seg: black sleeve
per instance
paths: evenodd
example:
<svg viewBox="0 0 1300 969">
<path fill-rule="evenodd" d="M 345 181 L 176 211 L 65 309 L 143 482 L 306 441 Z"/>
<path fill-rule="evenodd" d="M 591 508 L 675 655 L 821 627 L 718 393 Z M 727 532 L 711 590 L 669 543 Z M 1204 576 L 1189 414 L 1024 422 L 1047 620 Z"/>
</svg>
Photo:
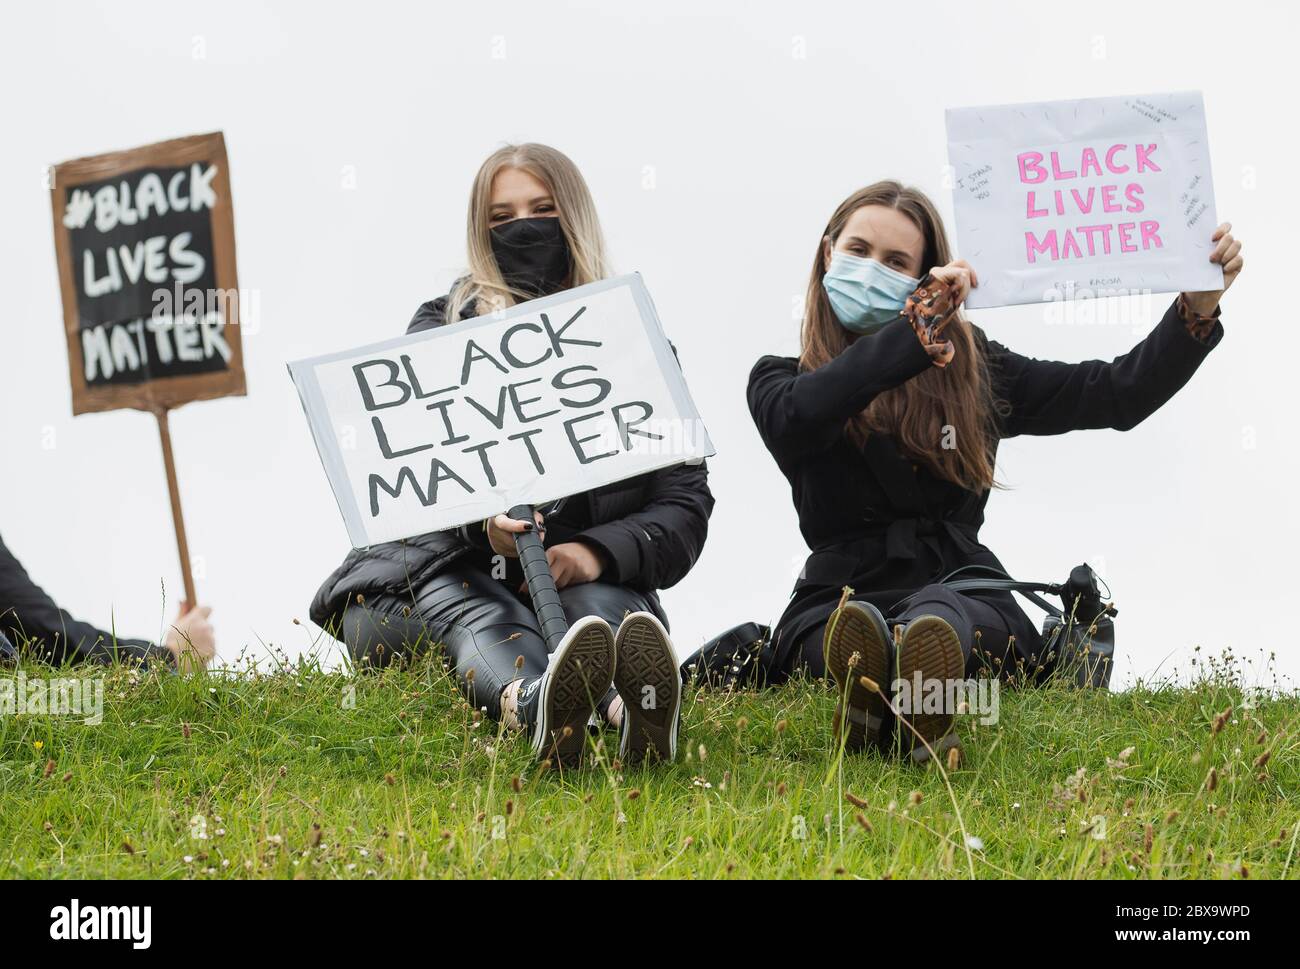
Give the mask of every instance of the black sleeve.
<svg viewBox="0 0 1300 969">
<path fill-rule="evenodd" d="M 815 371 L 798 374 L 797 365 L 787 358 L 762 357 L 751 371 L 747 393 L 749 409 L 765 445 L 780 464 L 832 446 L 839 438 L 847 421 L 868 406 L 875 397 L 925 371 L 932 363 L 909 322 L 900 316 L 873 334 L 861 336 L 840 355 Z"/>
<path fill-rule="evenodd" d="M 1002 436 L 1059 434 L 1074 430 L 1106 428 L 1130 430 L 1161 407 L 1184 385 L 1223 336 L 1223 327 L 1217 321 L 1205 341 L 1190 333 L 1174 302 L 1152 333 L 1129 352 L 1109 362 L 1094 360 L 1074 364 L 1033 359 L 1011 352 L 996 342 L 988 342 L 990 368 L 996 394 L 1010 406 L 1002 421 Z"/>
<path fill-rule="evenodd" d="M 714 499 L 708 486 L 706 463 L 682 465 L 656 472 L 651 477 L 650 496 L 643 508 L 621 519 L 593 526 L 576 536 L 575 540 L 591 545 L 601 553 L 607 567 L 602 578 L 638 589 L 653 590 L 671 587 L 685 577 L 697 560 L 705 543 Z"/>
<path fill-rule="evenodd" d="M 57 664 L 89 661 L 107 663 L 117 660 L 131 660 L 168 666 L 172 654 L 164 647 L 142 640 L 124 639 L 75 619 L 57 606 L 51 598 L 31 580 L 26 571 L 0 540 L 0 631 L 20 647 L 44 660 Z"/>
<path fill-rule="evenodd" d="M 445 321 L 445 313 L 448 300 L 448 296 L 442 296 L 433 300 L 423 303 L 418 308 L 409 324 L 406 332 L 410 334 L 435 328 L 442 325 Z"/>
</svg>

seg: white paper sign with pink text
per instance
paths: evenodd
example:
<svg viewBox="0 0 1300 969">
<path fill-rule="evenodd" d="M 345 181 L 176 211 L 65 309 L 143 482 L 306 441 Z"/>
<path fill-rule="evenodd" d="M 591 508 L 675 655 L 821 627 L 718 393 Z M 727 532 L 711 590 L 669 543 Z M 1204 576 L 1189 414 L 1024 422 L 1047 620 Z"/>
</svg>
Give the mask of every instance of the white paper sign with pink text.
<svg viewBox="0 0 1300 969">
<path fill-rule="evenodd" d="M 966 302 L 972 308 L 1145 292 L 1205 291 L 1223 288 L 1221 267 L 1209 261 L 1217 222 L 1203 102 L 1199 92 L 1177 93 L 948 109 L 946 121 L 959 254 L 975 268 L 980 283 Z"/>
</svg>

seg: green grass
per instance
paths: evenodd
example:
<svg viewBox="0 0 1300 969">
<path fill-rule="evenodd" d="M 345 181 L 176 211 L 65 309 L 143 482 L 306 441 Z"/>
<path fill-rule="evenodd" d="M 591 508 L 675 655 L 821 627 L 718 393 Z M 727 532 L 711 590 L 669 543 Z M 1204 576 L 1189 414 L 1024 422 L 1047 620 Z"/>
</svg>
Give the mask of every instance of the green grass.
<svg viewBox="0 0 1300 969">
<path fill-rule="evenodd" d="M 801 682 L 761 693 L 692 695 L 686 700 L 683 756 L 673 766 L 621 771 L 607 762 L 582 772 L 538 773 L 523 742 L 474 717 L 437 663 L 359 677 L 302 666 L 242 675 L 183 678 L 116 670 L 106 675 L 103 724 L 91 726 L 74 717 L 0 715 L 0 877 L 288 878 L 293 877 L 684 877 L 1279 878 L 1300 874 L 1295 793 L 1300 785 L 1300 701 L 1293 692 L 1245 705 L 1234 677 L 1218 667 L 1189 687 L 1099 693 L 1054 688 L 1002 692 L 1000 722 L 983 727 L 964 717 L 965 762 L 949 775 L 872 756 L 838 757 L 829 740 L 833 699 L 819 683 Z M 1215 715 L 1231 710 L 1217 733 Z"/>
</svg>

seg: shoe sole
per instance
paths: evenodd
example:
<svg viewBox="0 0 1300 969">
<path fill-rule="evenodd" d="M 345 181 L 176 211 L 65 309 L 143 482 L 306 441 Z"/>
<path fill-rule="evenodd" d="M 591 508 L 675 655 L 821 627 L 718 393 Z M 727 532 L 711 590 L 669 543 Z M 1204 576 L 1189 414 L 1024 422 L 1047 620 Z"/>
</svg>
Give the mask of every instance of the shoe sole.
<svg viewBox="0 0 1300 969">
<path fill-rule="evenodd" d="M 898 652 L 898 680 L 913 682 L 918 672 L 922 681 L 941 680 L 947 683 L 964 677 L 965 662 L 958 635 L 948 622 L 939 617 L 926 615 L 911 620 L 905 628 Z M 941 758 L 949 749 L 960 748 L 960 741 L 953 729 L 956 711 L 946 711 L 938 713 L 917 713 L 907 717 L 916 733 L 901 724 L 897 732 L 903 749 L 915 763 L 924 763 L 931 759 L 930 750 L 916 738 L 918 733 Z M 945 704 L 949 692 L 944 689 Z"/>
<path fill-rule="evenodd" d="M 621 735 L 619 757 L 624 765 L 631 766 L 650 759 L 671 762 L 675 759 L 681 706 L 682 685 L 678 663 L 666 630 L 656 618 L 646 613 L 635 613 L 626 617 L 620 626 L 615 640 L 616 658 L 614 685 L 623 701 L 624 728 Z M 643 705 L 647 687 L 653 690 L 654 706 L 647 710 Z"/>
<path fill-rule="evenodd" d="M 539 760 L 549 760 L 553 769 L 572 769 L 581 766 L 587 738 L 587 724 L 599 701 L 607 691 L 612 680 L 615 662 L 614 639 L 607 623 L 597 618 L 588 618 L 577 624 L 570 640 L 561 647 L 548 670 L 548 681 L 543 688 L 545 692 L 539 702 L 540 717 L 531 742 Z"/>
<path fill-rule="evenodd" d="M 861 683 L 861 677 L 866 676 L 880 686 L 881 690 L 887 690 L 890 682 L 890 656 L 887 630 L 879 619 L 859 604 L 851 601 L 833 613 L 827 629 L 824 656 L 826 668 L 836 683 L 837 702 L 833 724 L 833 736 L 838 747 L 842 731 L 847 731 L 843 742 L 845 751 L 859 752 L 869 745 L 882 745 L 890 713 L 885 697 Z"/>
</svg>

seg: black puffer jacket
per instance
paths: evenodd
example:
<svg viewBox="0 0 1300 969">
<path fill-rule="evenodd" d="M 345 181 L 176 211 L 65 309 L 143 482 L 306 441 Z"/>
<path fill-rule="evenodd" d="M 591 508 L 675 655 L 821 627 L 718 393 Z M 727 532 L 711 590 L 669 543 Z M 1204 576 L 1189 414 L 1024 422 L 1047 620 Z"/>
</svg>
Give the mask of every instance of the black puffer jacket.
<svg viewBox="0 0 1300 969">
<path fill-rule="evenodd" d="M 608 569 L 602 579 L 646 591 L 668 588 L 680 581 L 692 568 L 703 548 L 714 500 L 708 486 L 705 464 L 679 466 L 628 479 L 568 498 L 567 502 L 586 502 L 590 526 L 580 533 L 580 540 L 599 549 Z M 475 547 L 473 527 L 438 532 L 349 552 L 342 564 L 323 582 L 310 607 L 310 618 L 320 626 L 330 626 L 357 597 L 384 593 L 413 596 L 425 582 Z M 408 327 L 409 334 L 445 324 L 446 296 L 420 305 Z"/>
</svg>

